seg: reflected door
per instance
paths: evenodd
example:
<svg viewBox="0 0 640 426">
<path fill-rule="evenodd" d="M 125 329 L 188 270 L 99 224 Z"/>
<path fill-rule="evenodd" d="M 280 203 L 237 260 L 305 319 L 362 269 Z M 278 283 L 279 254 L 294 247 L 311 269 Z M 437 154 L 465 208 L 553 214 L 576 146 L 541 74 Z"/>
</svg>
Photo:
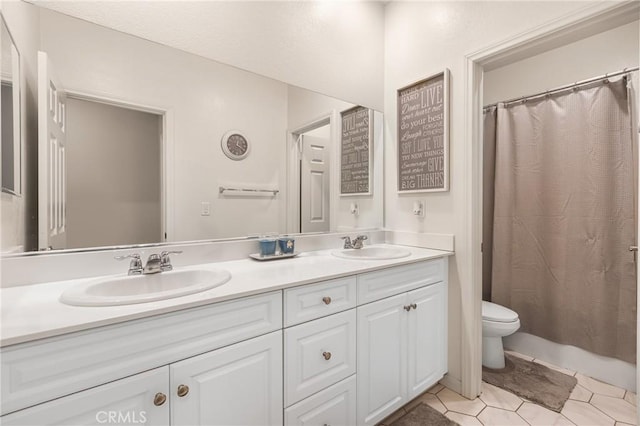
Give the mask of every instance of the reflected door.
<svg viewBox="0 0 640 426">
<path fill-rule="evenodd" d="M 330 127 L 327 125 L 301 135 L 302 141 L 300 200 L 301 223 L 300 228 L 301 232 L 327 232 L 330 230 L 329 209 L 330 200 L 329 147 L 330 139 Z"/>
<path fill-rule="evenodd" d="M 60 82 L 55 78 L 51 64 L 46 53 L 39 51 L 38 56 L 38 204 L 38 226 L 39 230 L 38 243 L 39 250 L 61 249 L 66 247 L 66 94 Z"/>
</svg>

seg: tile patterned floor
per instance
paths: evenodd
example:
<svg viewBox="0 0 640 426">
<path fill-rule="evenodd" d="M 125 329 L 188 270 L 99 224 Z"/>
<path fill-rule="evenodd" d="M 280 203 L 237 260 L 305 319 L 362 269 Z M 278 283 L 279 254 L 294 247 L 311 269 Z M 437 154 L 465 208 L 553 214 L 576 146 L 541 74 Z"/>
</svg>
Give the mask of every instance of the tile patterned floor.
<svg viewBox="0 0 640 426">
<path fill-rule="evenodd" d="M 542 364 L 577 378 L 578 382 L 560 414 L 554 412 L 497 387 L 483 382 L 480 396 L 473 400 L 469 400 L 438 384 L 384 420 L 379 426 L 389 425 L 420 403 L 426 403 L 462 426 L 553 426 L 619 426 L 636 425 L 636 394 L 576 373 L 514 352 L 509 353 Z"/>
</svg>

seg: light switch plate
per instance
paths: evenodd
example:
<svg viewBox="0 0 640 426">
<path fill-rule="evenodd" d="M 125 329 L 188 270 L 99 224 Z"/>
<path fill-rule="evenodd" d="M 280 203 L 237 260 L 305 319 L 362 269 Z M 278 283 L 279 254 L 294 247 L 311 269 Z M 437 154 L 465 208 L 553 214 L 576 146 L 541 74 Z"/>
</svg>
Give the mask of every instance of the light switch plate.
<svg viewBox="0 0 640 426">
<path fill-rule="evenodd" d="M 210 216 L 211 212 L 211 206 L 210 202 L 202 202 L 201 205 L 201 216 Z"/>
</svg>

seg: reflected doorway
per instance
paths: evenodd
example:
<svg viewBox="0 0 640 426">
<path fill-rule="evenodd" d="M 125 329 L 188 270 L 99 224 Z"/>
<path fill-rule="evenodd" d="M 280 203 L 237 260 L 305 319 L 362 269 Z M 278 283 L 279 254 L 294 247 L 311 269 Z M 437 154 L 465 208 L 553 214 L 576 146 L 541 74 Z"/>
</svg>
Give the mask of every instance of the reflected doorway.
<svg viewBox="0 0 640 426">
<path fill-rule="evenodd" d="M 157 114 L 85 99 L 79 99 L 69 95 L 67 99 L 67 248 L 76 248 L 148 243 L 162 242 L 162 177 L 161 173 L 163 116 Z"/>
<path fill-rule="evenodd" d="M 289 132 L 288 165 L 289 186 L 288 193 L 287 209 L 290 214 L 287 224 L 287 232 L 291 233 L 330 232 L 331 228 L 332 192 L 331 193 L 333 143 L 334 133 L 332 127 L 334 111 L 307 124 Z"/>
</svg>

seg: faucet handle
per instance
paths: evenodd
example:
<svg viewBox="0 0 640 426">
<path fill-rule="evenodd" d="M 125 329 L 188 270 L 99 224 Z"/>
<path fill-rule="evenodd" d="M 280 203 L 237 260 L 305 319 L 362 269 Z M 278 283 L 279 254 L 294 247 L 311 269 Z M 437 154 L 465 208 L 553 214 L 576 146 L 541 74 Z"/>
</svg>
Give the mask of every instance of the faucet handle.
<svg viewBox="0 0 640 426">
<path fill-rule="evenodd" d="M 128 272 L 129 275 L 137 275 L 142 273 L 143 269 L 142 261 L 139 253 L 133 253 L 128 255 L 115 256 L 114 259 L 119 260 L 131 259 Z"/>
<path fill-rule="evenodd" d="M 161 264 L 161 268 L 163 271 L 172 270 L 173 268 L 169 255 L 174 254 L 181 254 L 182 252 L 181 250 L 177 250 L 175 251 L 162 251 L 160 255 Z"/>
<path fill-rule="evenodd" d="M 346 249 L 348 249 L 353 248 L 351 240 L 349 236 L 345 236 L 343 237 L 339 237 L 344 240 L 344 244 L 343 248 Z"/>
</svg>

